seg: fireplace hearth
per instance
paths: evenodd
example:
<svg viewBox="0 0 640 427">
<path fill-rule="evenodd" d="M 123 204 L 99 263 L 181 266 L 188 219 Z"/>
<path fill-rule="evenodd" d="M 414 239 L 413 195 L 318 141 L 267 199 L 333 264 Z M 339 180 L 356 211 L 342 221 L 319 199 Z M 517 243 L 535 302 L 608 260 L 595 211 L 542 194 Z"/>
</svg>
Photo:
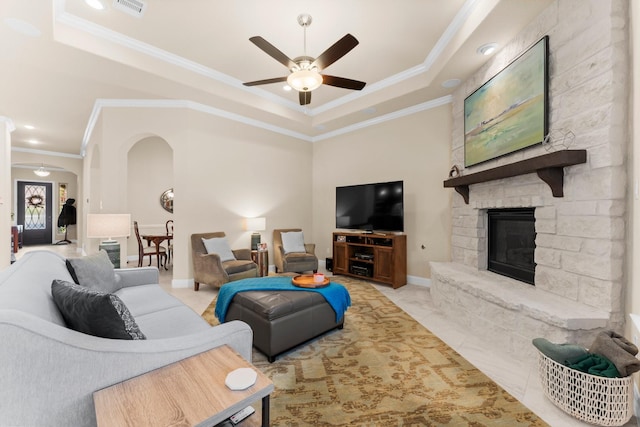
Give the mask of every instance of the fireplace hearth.
<svg viewBox="0 0 640 427">
<path fill-rule="evenodd" d="M 518 208 L 516 209 L 491 209 L 487 211 L 488 219 L 488 258 L 487 269 L 492 272 L 534 285 L 535 273 L 535 262 L 534 258 L 536 233 L 535 228 L 535 208 Z"/>
</svg>

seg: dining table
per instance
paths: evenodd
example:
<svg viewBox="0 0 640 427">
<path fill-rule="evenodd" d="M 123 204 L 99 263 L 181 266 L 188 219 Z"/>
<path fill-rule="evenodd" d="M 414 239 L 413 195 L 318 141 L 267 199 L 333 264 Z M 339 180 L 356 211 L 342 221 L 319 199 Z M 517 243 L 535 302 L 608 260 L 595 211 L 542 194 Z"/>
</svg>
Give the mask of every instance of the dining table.
<svg viewBox="0 0 640 427">
<path fill-rule="evenodd" d="M 160 246 L 162 242 L 167 241 L 170 243 L 173 238 L 173 234 L 149 234 L 145 235 L 141 235 L 141 238 L 146 240 L 149 247 L 153 243 L 155 246 L 156 250 L 157 262 L 158 267 L 161 265 L 160 260 Z M 168 270 L 168 265 L 167 267 L 166 257 L 164 266 L 165 270 Z"/>
</svg>

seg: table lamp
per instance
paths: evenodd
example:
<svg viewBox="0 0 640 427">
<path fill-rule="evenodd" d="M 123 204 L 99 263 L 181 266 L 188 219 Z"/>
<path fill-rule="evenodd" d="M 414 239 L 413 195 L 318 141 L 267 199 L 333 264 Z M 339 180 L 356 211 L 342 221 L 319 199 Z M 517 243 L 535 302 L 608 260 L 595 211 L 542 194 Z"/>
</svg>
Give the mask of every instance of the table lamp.
<svg viewBox="0 0 640 427">
<path fill-rule="evenodd" d="M 99 249 L 106 251 L 115 268 L 120 268 L 120 244 L 112 238 L 125 237 L 130 236 L 131 222 L 130 214 L 87 214 L 87 238 L 107 238 L 99 244 Z"/>
<path fill-rule="evenodd" d="M 245 218 L 245 230 L 249 231 L 253 231 L 251 238 L 251 250 L 258 250 L 258 246 L 261 241 L 261 234 L 257 231 L 264 231 L 266 228 L 266 218 L 262 217 L 255 218 Z"/>
</svg>

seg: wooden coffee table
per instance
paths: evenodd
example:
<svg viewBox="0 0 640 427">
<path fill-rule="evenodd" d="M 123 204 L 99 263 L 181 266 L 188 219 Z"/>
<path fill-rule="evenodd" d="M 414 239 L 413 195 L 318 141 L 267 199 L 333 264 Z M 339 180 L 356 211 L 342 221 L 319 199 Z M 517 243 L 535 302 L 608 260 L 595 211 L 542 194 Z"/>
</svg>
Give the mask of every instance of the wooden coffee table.
<svg viewBox="0 0 640 427">
<path fill-rule="evenodd" d="M 256 412 L 240 424 L 240 426 L 269 426 L 269 395 L 275 389 L 271 380 L 232 349 L 224 345 L 133 378 L 93 393 L 97 422 L 98 427 L 138 426 L 136 427 L 182 426 L 213 426 L 225 420 L 235 413 L 262 398 L 262 408 L 257 408 Z M 255 384 L 245 390 L 233 391 L 226 387 L 225 380 L 228 373 L 236 369 L 246 367 L 254 369 L 258 376 Z"/>
</svg>

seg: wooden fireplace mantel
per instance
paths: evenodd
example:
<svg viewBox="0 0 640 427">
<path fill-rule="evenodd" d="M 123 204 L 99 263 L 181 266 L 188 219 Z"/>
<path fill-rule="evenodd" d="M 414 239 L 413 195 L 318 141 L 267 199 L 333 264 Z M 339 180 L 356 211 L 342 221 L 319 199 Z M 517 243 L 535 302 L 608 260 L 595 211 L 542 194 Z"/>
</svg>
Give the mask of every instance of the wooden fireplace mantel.
<svg viewBox="0 0 640 427">
<path fill-rule="evenodd" d="M 448 179 L 444 181 L 444 187 L 452 187 L 463 197 L 466 204 L 469 204 L 469 185 L 479 183 L 527 174 L 536 172 L 541 179 L 548 184 L 554 197 L 563 197 L 563 187 L 564 167 L 579 164 L 586 163 L 586 150 L 563 150 L 542 155 L 528 159 L 482 171 Z"/>
</svg>

